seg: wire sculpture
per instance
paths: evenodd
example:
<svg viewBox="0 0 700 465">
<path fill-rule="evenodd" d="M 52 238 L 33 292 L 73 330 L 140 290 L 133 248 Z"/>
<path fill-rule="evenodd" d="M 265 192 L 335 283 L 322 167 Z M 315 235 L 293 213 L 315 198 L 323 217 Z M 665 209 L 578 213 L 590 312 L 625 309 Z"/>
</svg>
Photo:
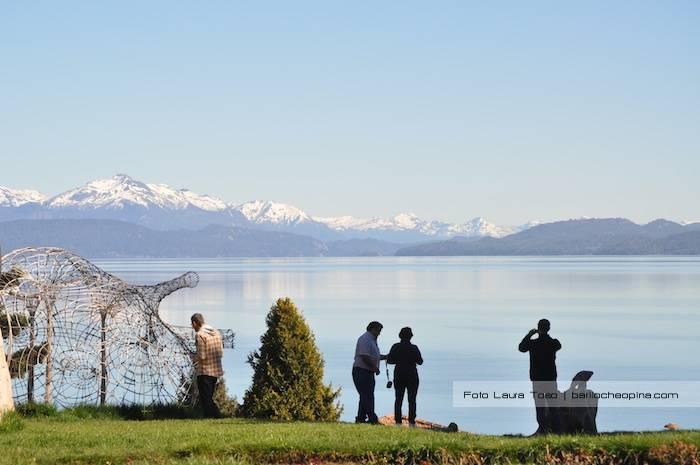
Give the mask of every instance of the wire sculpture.
<svg viewBox="0 0 700 465">
<path fill-rule="evenodd" d="M 145 405 L 193 402 L 194 352 L 194 333 L 191 328 L 169 325 L 159 317 L 160 301 L 177 290 L 196 287 L 200 278 L 195 272 L 188 272 L 170 281 L 150 286 L 132 285 L 102 270 L 87 260 L 66 250 L 55 248 L 24 248 L 7 254 L 0 263 L 0 324 L 11 376 L 15 402 L 46 402 L 65 407 L 80 404 L 134 404 Z M 221 330 L 225 348 L 232 348 L 234 336 L 231 330 Z"/>
</svg>

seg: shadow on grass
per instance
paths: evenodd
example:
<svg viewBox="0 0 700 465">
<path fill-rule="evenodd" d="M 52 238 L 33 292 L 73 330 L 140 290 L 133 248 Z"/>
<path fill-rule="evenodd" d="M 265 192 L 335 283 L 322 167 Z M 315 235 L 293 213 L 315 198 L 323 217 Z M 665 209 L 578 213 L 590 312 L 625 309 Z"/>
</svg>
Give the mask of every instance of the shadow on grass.
<svg viewBox="0 0 700 465">
<path fill-rule="evenodd" d="M 26 418 L 49 419 L 60 421 L 67 421 L 91 419 L 108 420 L 130 420 L 135 421 L 177 419 L 197 419 L 203 417 L 198 409 L 171 404 L 100 406 L 88 405 L 82 405 L 61 409 L 49 404 L 25 403 L 17 406 L 17 413 L 22 417 Z"/>
</svg>

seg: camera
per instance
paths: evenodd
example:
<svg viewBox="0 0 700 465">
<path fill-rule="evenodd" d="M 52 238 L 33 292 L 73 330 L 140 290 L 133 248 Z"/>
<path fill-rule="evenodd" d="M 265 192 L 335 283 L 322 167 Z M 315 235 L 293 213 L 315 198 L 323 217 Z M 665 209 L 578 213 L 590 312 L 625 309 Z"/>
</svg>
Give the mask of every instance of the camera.
<svg viewBox="0 0 700 465">
<path fill-rule="evenodd" d="M 386 363 L 386 373 L 387 381 L 386 388 L 388 389 L 392 388 L 393 384 L 393 382 L 390 378 L 389 372 L 388 361 Z"/>
</svg>

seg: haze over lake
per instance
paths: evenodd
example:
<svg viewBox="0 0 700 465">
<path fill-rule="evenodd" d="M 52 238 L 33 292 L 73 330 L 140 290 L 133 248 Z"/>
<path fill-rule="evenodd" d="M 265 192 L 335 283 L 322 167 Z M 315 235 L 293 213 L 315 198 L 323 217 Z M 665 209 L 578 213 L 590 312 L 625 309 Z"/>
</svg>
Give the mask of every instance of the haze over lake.
<svg viewBox="0 0 700 465">
<path fill-rule="evenodd" d="M 161 315 L 169 323 L 188 326 L 190 314 L 201 311 L 212 325 L 237 331 L 236 349 L 225 353 L 224 364 L 228 389 L 241 399 L 253 373 L 245 362 L 247 354 L 258 347 L 266 313 L 277 297 L 289 296 L 296 302 L 313 330 L 326 363 L 325 379 L 342 388 L 343 420 L 353 420 L 358 402 L 350 374 L 355 342 L 369 321 L 377 319 L 385 325 L 378 344 L 383 353 L 388 352 L 402 326 L 411 326 L 426 363 L 419 370 L 421 381 L 418 399 L 418 417 L 444 423 L 455 421 L 463 430 L 484 433 L 532 433 L 536 428 L 533 408 L 504 409 L 456 408 L 452 405 L 452 382 L 463 380 L 515 380 L 528 378 L 528 356 L 517 351 L 517 344 L 540 317 L 552 320 L 551 334 L 563 343 L 557 357 L 560 389 L 565 389 L 574 373 L 585 369 L 595 371 L 590 387 L 595 390 L 595 380 L 700 380 L 700 338 L 700 257 L 483 257 L 431 258 L 367 258 L 100 260 L 97 265 L 132 283 L 153 283 L 166 280 L 186 271 L 196 271 L 202 280 L 197 288 L 179 291 L 162 302 Z M 600 430 L 632 430 L 661 429 L 666 422 L 677 422 L 685 428 L 700 427 L 699 410 L 606 408 L 602 402 L 597 422 Z M 391 414 L 393 406 L 393 390 L 385 389 L 384 363 L 376 390 L 378 415 Z"/>
</svg>

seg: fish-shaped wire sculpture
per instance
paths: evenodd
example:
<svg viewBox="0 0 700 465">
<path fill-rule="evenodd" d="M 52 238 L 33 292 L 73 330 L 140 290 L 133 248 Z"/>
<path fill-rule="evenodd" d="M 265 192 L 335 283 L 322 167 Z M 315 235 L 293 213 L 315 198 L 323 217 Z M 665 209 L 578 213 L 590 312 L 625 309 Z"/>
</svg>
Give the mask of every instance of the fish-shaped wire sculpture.
<svg viewBox="0 0 700 465">
<path fill-rule="evenodd" d="M 83 404 L 132 404 L 147 405 L 191 402 L 193 398 L 194 354 L 194 333 L 191 328 L 170 325 L 159 317 L 159 305 L 163 299 L 177 290 L 196 287 L 200 278 L 195 272 L 188 272 L 172 280 L 151 286 L 133 285 L 101 269 L 80 256 L 59 248 L 26 248 L 9 252 L 0 263 L 0 328 L 10 371 L 15 402 L 44 402 L 64 406 Z M 225 347 L 232 348 L 234 336 L 231 330 L 221 330 Z"/>
</svg>

